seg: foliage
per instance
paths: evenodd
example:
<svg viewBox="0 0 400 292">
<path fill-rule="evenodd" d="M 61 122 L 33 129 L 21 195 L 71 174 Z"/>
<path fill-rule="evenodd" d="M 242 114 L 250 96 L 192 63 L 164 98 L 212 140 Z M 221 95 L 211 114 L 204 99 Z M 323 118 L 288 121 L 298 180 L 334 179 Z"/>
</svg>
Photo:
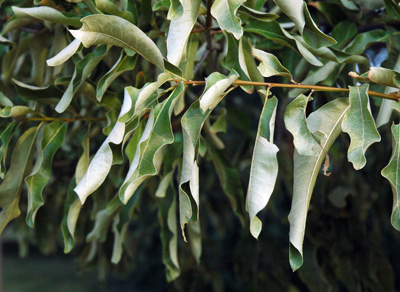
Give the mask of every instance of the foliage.
<svg viewBox="0 0 400 292">
<path fill-rule="evenodd" d="M 389 133 L 388 125 L 400 110 L 397 101 L 400 95 L 400 42 L 397 31 L 400 19 L 400 10 L 396 1 L 349 1 L 337 0 L 313 2 L 281 0 L 195 0 L 112 1 L 108 0 L 58 1 L 6 1 L 0 1 L 3 19 L 0 41 L 1 74 L 0 93 L 0 160 L 0 230 L 6 235 L 15 232 L 37 243 L 43 253 L 55 251 L 62 230 L 65 252 L 73 252 L 84 266 L 96 263 L 102 272 L 110 266 L 118 270 L 126 269 L 137 251 L 133 243 L 159 228 L 167 280 L 171 281 L 191 270 L 186 249 L 189 245 L 197 264 L 210 252 L 202 240 L 219 233 L 208 229 L 210 224 L 222 234 L 241 225 L 246 226 L 237 236 L 250 247 L 248 233 L 262 241 L 271 228 L 264 211 L 271 197 L 279 196 L 282 203 L 292 193 L 292 204 L 287 223 L 278 202 L 272 203 L 271 210 L 283 229 L 289 223 L 289 261 L 293 272 L 304 266 L 295 277 L 312 291 L 339 291 L 341 285 L 350 291 L 389 291 L 394 284 L 389 265 L 379 248 L 370 248 L 368 256 L 373 268 L 362 279 L 336 266 L 347 259 L 352 240 L 368 241 L 368 233 L 362 230 L 357 240 L 352 225 L 368 217 L 350 202 L 360 200 L 371 208 L 373 198 L 353 199 L 368 186 L 375 191 L 375 186 L 365 182 L 365 173 L 376 178 L 377 168 L 354 173 L 343 167 L 346 153 L 355 170 L 363 169 L 369 160 L 377 163 L 380 153 L 367 150 L 382 140 L 380 148 L 386 154 Z M 393 191 L 392 226 L 400 231 L 399 126 L 395 118 L 392 126 L 393 154 L 381 168 Z M 276 287 L 270 291 L 290 291 L 296 284 L 284 283 L 277 272 L 253 282 L 254 290 L 265 281 Z M 336 246 L 338 257 L 325 240 L 334 234 L 347 239 L 346 247 Z M 331 232 L 315 233 L 317 215 Z M 386 53 L 383 67 L 376 63 L 381 52 Z M 312 207 L 312 194 L 319 193 L 319 203 Z M 312 280 L 305 275 L 311 270 L 319 272 Z M 349 266 L 363 267 L 362 261 L 353 260 Z M 32 232 L 21 224 L 23 215 Z M 338 210 L 351 216 L 334 215 Z M 306 231 L 306 224 L 309 213 L 312 217 Z M 215 286 L 222 280 L 212 279 Z"/>
</svg>

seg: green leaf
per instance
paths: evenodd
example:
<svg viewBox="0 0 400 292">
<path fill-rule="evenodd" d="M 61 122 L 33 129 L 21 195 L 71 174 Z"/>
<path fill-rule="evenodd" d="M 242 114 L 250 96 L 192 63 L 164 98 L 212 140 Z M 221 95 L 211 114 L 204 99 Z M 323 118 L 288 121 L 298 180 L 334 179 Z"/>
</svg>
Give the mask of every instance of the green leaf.
<svg viewBox="0 0 400 292">
<path fill-rule="evenodd" d="M 105 15 L 91 15 L 81 19 L 83 26 L 80 30 L 70 30 L 71 34 L 77 39 L 81 41 L 85 47 L 100 44 L 105 44 L 114 45 L 135 51 L 162 70 L 164 70 L 164 61 L 161 52 L 152 40 L 140 29 L 128 21 L 117 16 Z"/>
<path fill-rule="evenodd" d="M 268 13 L 256 10 L 251 8 L 244 5 L 241 5 L 238 10 L 238 13 L 247 15 L 257 20 L 265 22 L 269 22 L 278 18 L 279 16 L 276 14 L 272 13 Z"/>
<path fill-rule="evenodd" d="M 384 4 L 385 4 L 386 11 L 391 18 L 398 20 L 400 19 L 400 8 L 397 2 L 393 0 L 384 0 Z"/>
<path fill-rule="evenodd" d="M 130 22 L 134 23 L 135 22 L 135 18 L 131 12 L 127 11 L 122 11 L 112 2 L 108 0 L 95 0 L 95 3 L 96 7 L 102 11 L 107 13 L 113 15 L 123 18 Z"/>
<path fill-rule="evenodd" d="M 400 88 L 400 73 L 393 70 L 388 69 L 380 67 L 371 67 L 369 71 L 368 72 L 368 77 L 372 82 L 398 88 Z"/>
<path fill-rule="evenodd" d="M 20 18 L 25 18 L 29 17 L 38 19 L 44 21 L 48 21 L 54 23 L 58 23 L 78 27 L 82 26 L 81 25 L 79 16 L 69 13 L 63 13 L 53 8 L 44 6 L 38 7 L 26 8 L 22 8 L 14 6 L 12 8 L 16 16 Z"/>
<path fill-rule="evenodd" d="M 244 38 L 246 37 L 242 37 L 239 42 L 239 46 L 238 57 L 240 66 L 245 73 L 248 78 L 252 81 L 259 82 L 264 82 L 264 78 L 261 74 L 257 67 L 256 63 L 252 54 L 252 47 L 249 39 Z M 255 87 L 258 89 L 263 89 L 262 87 L 258 86 Z"/>
<path fill-rule="evenodd" d="M 201 230 L 200 221 L 196 221 L 188 225 L 189 242 L 192 253 L 198 265 L 200 264 L 200 260 L 202 252 L 201 235 Z"/>
<path fill-rule="evenodd" d="M 171 0 L 170 2 L 170 6 L 168 12 L 167 19 L 172 20 L 174 20 L 182 16 L 184 10 L 183 5 L 183 1 L 181 4 L 181 0 Z"/>
<path fill-rule="evenodd" d="M 131 56 L 127 55 L 122 51 L 119 58 L 111 69 L 98 81 L 96 91 L 96 97 L 100 102 L 104 94 L 113 81 L 124 72 L 134 69 L 137 59 L 137 54 Z"/>
<path fill-rule="evenodd" d="M 5 118 L 14 117 L 25 116 L 26 114 L 34 112 L 32 109 L 26 106 L 7 106 L 7 107 L 0 109 L 0 118 Z"/>
<path fill-rule="evenodd" d="M 316 48 L 324 47 L 329 46 L 336 44 L 335 40 L 321 32 L 314 22 L 308 10 L 307 5 L 304 1 L 300 0 L 273 0 L 279 7 L 295 24 L 300 33 L 308 44 Z"/>
<path fill-rule="evenodd" d="M 273 192 L 278 172 L 277 152 L 279 151 L 278 147 L 273 143 L 273 139 L 275 123 L 276 110 L 278 101 L 275 97 L 268 99 L 268 93 L 265 93 L 266 96 L 264 106 L 260 117 L 256 139 L 253 154 L 250 172 L 250 176 L 246 202 L 246 209 L 249 213 L 250 221 L 250 231 L 254 238 L 258 238 L 262 228 L 262 222 L 256 215 L 266 206 Z"/>
<path fill-rule="evenodd" d="M 216 19 L 221 29 L 233 34 L 235 38 L 239 40 L 243 34 L 243 29 L 241 25 L 241 19 L 235 15 L 239 8 L 246 0 L 216 0 L 211 8 L 211 12 L 212 16 Z"/>
<path fill-rule="evenodd" d="M 290 231 L 289 235 L 290 241 L 289 257 L 291 266 L 294 271 L 298 269 L 303 263 L 303 243 L 308 209 L 315 183 L 322 164 L 331 146 L 341 132 L 341 125 L 343 118 L 349 107 L 348 98 L 339 98 L 328 103 L 309 115 L 307 122 L 311 132 L 317 134 L 321 137 L 319 150 L 317 154 L 312 156 L 304 155 L 299 154 L 295 149 L 294 160 L 294 184 L 292 204 L 291 210 L 288 218 L 290 223 Z"/>
<path fill-rule="evenodd" d="M 84 82 L 91 74 L 96 66 L 100 63 L 102 59 L 106 56 L 109 49 L 106 45 L 97 47 L 93 52 L 86 55 L 83 59 L 76 63 L 76 64 L 72 78 L 61 99 L 57 105 L 55 109 L 58 113 L 63 113 L 67 108 L 70 104 L 75 94 L 77 93 L 84 83 Z"/>
<path fill-rule="evenodd" d="M 155 107 L 155 109 L 150 112 L 149 118 L 140 140 L 133 160 L 126 177 L 119 191 L 119 195 L 122 202 L 126 204 L 136 190 L 144 180 L 151 176 L 153 176 L 158 173 L 157 164 L 157 155 L 165 145 L 173 143 L 174 137 L 170 120 L 175 103 L 177 98 L 184 89 L 182 81 L 165 101 Z"/>
<path fill-rule="evenodd" d="M 0 235 L 8 223 L 12 220 L 20 215 L 19 202 L 20 194 L 24 177 L 27 175 L 30 170 L 35 140 L 40 126 L 36 127 L 33 127 L 24 132 L 19 138 L 13 150 L 13 153 L 11 159 L 11 165 L 0 186 L 0 206 L 1 210 L 0 215 Z"/>
<path fill-rule="evenodd" d="M 8 146 L 12 136 L 15 127 L 16 127 L 17 123 L 15 120 L 13 121 L 5 124 L 4 127 L 1 127 L 0 139 L 1 143 L 0 150 L 0 178 L 3 179 L 6 171 L 6 165 L 5 167 L 6 162 L 7 152 Z"/>
<path fill-rule="evenodd" d="M 61 227 L 64 239 L 64 252 L 69 253 L 74 246 L 75 242 L 75 231 L 79 215 L 82 208 L 82 205 L 77 195 L 74 191 L 76 185 L 75 178 L 73 178 L 70 183 L 68 188 L 67 195 L 64 206 L 64 214 L 63 219 L 61 223 Z"/>
<path fill-rule="evenodd" d="M 4 45 L 11 46 L 15 45 L 15 43 L 0 35 L 0 45 Z"/>
<path fill-rule="evenodd" d="M 216 149 L 216 147 L 212 145 L 212 143 L 207 142 L 207 153 L 209 154 L 218 176 L 221 185 L 224 192 L 228 198 L 232 208 L 242 224 L 244 225 L 245 221 L 244 202 L 244 193 L 239 174 L 236 168 L 233 167 L 229 161 L 225 156 L 223 151 Z"/>
<path fill-rule="evenodd" d="M 278 76 L 282 76 L 290 80 L 292 80 L 292 76 L 288 70 L 284 67 L 282 65 L 279 61 L 277 57 L 272 54 L 253 48 L 252 53 L 255 58 L 260 61 L 258 68 L 261 74 L 265 77 Z"/>
<path fill-rule="evenodd" d="M 298 153 L 302 155 L 315 156 L 319 154 L 321 147 L 312 132 L 310 131 L 306 116 L 306 109 L 308 101 L 311 97 L 301 94 L 287 106 L 285 113 L 284 118 L 285 125 L 287 129 L 293 136 L 293 142 Z"/>
<path fill-rule="evenodd" d="M 168 282 L 172 281 L 177 278 L 180 274 L 180 269 L 178 259 L 178 238 L 176 211 L 177 206 L 176 201 L 176 195 L 173 186 L 170 185 L 166 192 L 166 196 L 160 200 L 159 207 L 158 218 L 161 226 L 160 235 L 162 243 L 162 256 L 163 262 L 166 267 L 166 277 Z"/>
<path fill-rule="evenodd" d="M 106 178 L 113 164 L 113 151 L 111 147 L 111 143 L 117 145 L 122 143 L 125 133 L 125 123 L 118 120 L 110 134 L 107 137 L 93 158 L 85 174 L 82 179 L 73 190 L 78 194 L 81 203 L 83 204 L 89 195 L 99 188 Z M 127 89 L 125 89 L 124 100 L 119 117 L 121 117 L 131 109 L 132 105 L 132 101 Z"/>
<path fill-rule="evenodd" d="M 211 112 L 224 97 L 227 94 L 219 89 L 226 86 L 230 82 L 231 83 L 238 77 L 235 72 L 227 77 L 217 72 L 213 72 L 206 80 L 206 86 L 200 100 L 195 101 L 184 114 L 181 121 L 184 145 L 183 150 L 183 159 L 182 168 L 179 186 L 180 220 L 182 232 L 185 239 L 184 228 L 186 223 L 198 221 L 198 210 L 199 194 L 197 156 L 197 152 L 201 130 L 206 120 Z M 203 105 L 204 111 L 200 106 L 200 102 L 206 95 L 206 104 L 203 100 Z M 212 90 L 213 94 L 207 94 L 208 90 Z M 222 81 L 222 84 L 215 87 L 216 84 Z"/>
<path fill-rule="evenodd" d="M 348 133 L 351 139 L 350 146 L 348 150 L 348 160 L 353 163 L 353 167 L 358 170 L 364 167 L 366 163 L 365 152 L 372 144 L 381 140 L 381 138 L 376 128 L 375 122 L 371 113 L 368 94 L 369 84 L 358 86 L 350 86 L 350 92 L 349 96 L 350 102 L 350 109 L 346 114 L 343 120 L 342 127 L 343 132 Z"/>
<path fill-rule="evenodd" d="M 345 49 L 345 52 L 352 54 L 360 54 L 364 52 L 364 51 L 368 46 L 377 42 L 386 42 L 392 34 L 388 31 L 384 30 L 372 30 L 367 32 L 359 34 L 356 37 Z"/>
<path fill-rule="evenodd" d="M 26 221 L 28 226 L 33 227 L 36 215 L 38 210 L 44 203 L 42 195 L 44 189 L 50 179 L 52 162 L 55 152 L 60 148 L 63 143 L 67 128 L 67 123 L 63 123 L 60 121 L 56 121 L 49 124 L 44 128 L 42 138 L 40 142 L 40 151 L 33 169 L 31 173 L 24 179 L 28 189 L 28 203 Z"/>
<path fill-rule="evenodd" d="M 381 172 L 382 176 L 386 178 L 390 183 L 392 188 L 393 194 L 393 205 L 391 218 L 391 222 L 394 228 L 400 231 L 400 170 L 399 166 L 400 158 L 400 125 L 393 124 L 391 128 L 392 132 L 392 155 L 388 164 Z"/>
<path fill-rule="evenodd" d="M 46 61 L 48 66 L 57 66 L 62 64 L 72 57 L 78 50 L 81 45 L 81 43 L 79 40 L 75 39 L 66 47 L 58 53 L 58 54 L 51 58 Z"/>
<path fill-rule="evenodd" d="M 181 0 L 182 7 L 183 11 L 180 17 L 172 19 L 169 27 L 169 31 L 167 39 L 167 57 L 168 61 L 174 65 L 178 66 L 181 61 L 185 51 L 187 42 L 191 32 L 196 22 L 201 2 L 200 0 Z M 170 9 L 175 9 L 172 4 Z"/>
<path fill-rule="evenodd" d="M 200 99 L 200 103 L 199 105 L 202 111 L 205 112 L 209 110 L 214 108 L 220 101 L 217 97 L 222 96 L 229 86 L 231 86 L 234 81 L 238 79 L 239 75 L 235 71 L 231 71 L 233 72 L 227 77 L 217 72 L 212 74 L 206 78 L 206 87 Z"/>
</svg>

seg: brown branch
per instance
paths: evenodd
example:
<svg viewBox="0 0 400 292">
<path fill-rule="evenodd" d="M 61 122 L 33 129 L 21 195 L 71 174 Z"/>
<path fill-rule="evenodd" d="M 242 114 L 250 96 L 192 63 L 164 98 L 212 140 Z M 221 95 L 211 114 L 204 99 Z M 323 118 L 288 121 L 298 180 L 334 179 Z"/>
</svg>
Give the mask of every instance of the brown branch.
<svg viewBox="0 0 400 292">
<path fill-rule="evenodd" d="M 343 88 L 323 86 L 316 85 L 298 84 L 300 83 L 294 84 L 273 83 L 263 82 L 257 82 L 249 81 L 237 80 L 233 82 L 233 85 L 242 86 L 242 85 L 257 86 L 266 86 L 269 88 L 293 88 L 308 89 L 316 91 L 335 92 L 349 92 L 349 88 Z M 368 91 L 369 95 L 387 99 L 398 101 L 400 101 L 399 97 L 392 94 L 386 94 L 378 92 L 372 91 Z M 188 80 L 190 81 L 184 81 L 185 84 L 190 85 L 205 85 L 205 81 L 194 81 Z"/>
</svg>

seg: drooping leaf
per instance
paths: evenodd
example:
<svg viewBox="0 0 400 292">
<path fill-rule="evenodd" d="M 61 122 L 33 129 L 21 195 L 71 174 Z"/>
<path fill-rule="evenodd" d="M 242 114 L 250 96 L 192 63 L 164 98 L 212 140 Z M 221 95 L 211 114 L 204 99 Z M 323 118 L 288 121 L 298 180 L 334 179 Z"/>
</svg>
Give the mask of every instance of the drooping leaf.
<svg viewBox="0 0 400 292">
<path fill-rule="evenodd" d="M 348 98 L 341 98 L 331 101 L 309 115 L 307 121 L 311 133 L 319 134 L 320 140 L 319 139 L 320 146 L 317 155 L 301 155 L 296 149 L 294 156 L 294 184 L 292 204 L 291 210 L 289 215 L 290 229 L 289 237 L 290 239 L 290 247 L 289 252 L 290 264 L 293 270 L 297 270 L 303 263 L 303 243 L 308 209 L 315 183 L 322 164 L 331 146 L 341 132 L 341 125 L 343 118 L 349 107 Z"/>
<path fill-rule="evenodd" d="M 61 223 L 61 229 L 63 234 L 64 242 L 64 252 L 69 253 L 75 245 L 75 231 L 77 222 L 80 212 L 82 208 L 82 205 L 77 195 L 74 191 L 76 185 L 75 178 L 73 178 L 70 183 L 68 189 L 67 194 L 64 205 L 64 214 L 63 219 Z"/>
<path fill-rule="evenodd" d="M 84 176 L 74 189 L 83 204 L 89 195 L 93 193 L 105 180 L 113 164 L 113 152 L 110 143 L 118 145 L 122 142 L 125 132 L 125 123 L 118 120 L 110 134 L 107 137 L 93 158 Z M 121 117 L 131 109 L 132 101 L 127 89 L 125 89 L 124 100 L 119 117 Z"/>
<path fill-rule="evenodd" d="M 231 86 L 234 81 L 238 79 L 238 75 L 235 71 L 231 71 L 233 72 L 227 77 L 217 72 L 212 74 L 206 78 L 206 87 L 200 99 L 200 108 L 204 113 L 210 109 L 214 108 L 219 101 L 217 97 L 223 95 L 226 89 Z"/>
<path fill-rule="evenodd" d="M 0 109 L 0 118 L 5 118 L 14 117 L 25 116 L 26 114 L 34 112 L 32 109 L 26 106 L 7 106 L 7 107 Z"/>
<path fill-rule="evenodd" d="M 261 74 L 265 77 L 278 76 L 282 76 L 290 80 L 292 80 L 292 76 L 288 70 L 284 67 L 282 65 L 279 61 L 277 57 L 270 53 L 264 52 L 264 51 L 253 48 L 252 51 L 253 56 L 260 61 L 258 68 Z"/>
<path fill-rule="evenodd" d="M 122 51 L 119 58 L 111 69 L 101 78 L 97 84 L 96 93 L 96 97 L 100 102 L 105 92 L 114 80 L 123 73 L 134 68 L 136 64 L 137 57 L 138 55 L 136 54 L 132 56 L 127 55 Z"/>
<path fill-rule="evenodd" d="M 377 42 L 386 42 L 392 34 L 388 31 L 384 30 L 372 30 L 367 32 L 359 34 L 356 37 L 345 49 L 345 52 L 352 54 L 360 54 L 370 45 Z"/>
<path fill-rule="evenodd" d="M 164 70 L 164 61 L 161 52 L 152 40 L 141 30 L 133 24 L 126 20 L 117 16 L 107 15 L 90 15 L 81 19 L 83 26 L 80 30 L 70 30 L 71 34 L 77 39 L 81 41 L 85 47 L 100 44 L 105 44 L 114 45 L 135 51 L 144 57 L 162 70 Z"/>
<path fill-rule="evenodd" d="M 241 5 L 238 10 L 238 13 L 247 15 L 257 20 L 263 21 L 264 22 L 268 22 L 277 19 L 279 16 L 277 14 L 264 12 L 256 10 L 246 6 L 247 5 Z"/>
<path fill-rule="evenodd" d="M 58 53 L 58 54 L 51 58 L 46 61 L 48 66 L 57 66 L 62 64 L 72 57 L 78 50 L 81 44 L 81 42 L 77 39 L 75 39 L 66 47 Z"/>
<path fill-rule="evenodd" d="M 77 93 L 84 83 L 84 82 L 91 74 L 93 70 L 107 54 L 109 48 L 105 45 L 97 47 L 93 52 L 86 55 L 83 59 L 76 63 L 75 69 L 72 77 L 69 84 L 62 97 L 55 109 L 59 113 L 64 112 L 70 104 L 75 94 Z"/>
<path fill-rule="evenodd" d="M 365 152 L 374 142 L 379 142 L 381 138 L 376 128 L 375 122 L 371 113 L 368 94 L 369 84 L 358 86 L 350 86 L 350 92 L 349 96 L 350 102 L 350 108 L 343 119 L 342 128 L 343 132 L 348 133 L 351 139 L 350 146 L 348 150 L 348 158 L 349 162 L 352 162 L 354 168 L 358 170 L 364 167 L 366 163 Z"/>
<path fill-rule="evenodd" d="M 167 19 L 172 20 L 174 20 L 182 16 L 184 10 L 183 5 L 180 0 L 170 0 L 170 6 L 168 12 Z"/>
<path fill-rule="evenodd" d="M 135 22 L 135 18 L 131 12 L 127 11 L 121 11 L 112 1 L 108 0 L 95 0 L 96 7 L 102 11 L 107 13 L 113 15 L 123 18 L 130 22 L 134 23 Z"/>
<path fill-rule="evenodd" d="M 53 8 L 44 6 L 38 7 L 26 8 L 22 8 L 14 6 L 12 8 L 16 16 L 20 18 L 25 18 L 30 17 L 45 21 L 48 21 L 53 23 L 57 23 L 79 27 L 81 26 L 80 18 L 76 15 L 69 13 L 63 13 Z"/>
<path fill-rule="evenodd" d="M 245 73 L 248 78 L 252 81 L 259 82 L 264 82 L 264 77 L 263 77 L 258 69 L 252 53 L 252 47 L 250 41 L 251 40 L 244 37 L 240 39 L 239 44 L 238 58 L 240 66 Z M 257 86 L 255 87 L 259 90 L 265 89 L 263 87 Z"/>
<path fill-rule="evenodd" d="M 167 39 L 167 57 L 168 61 L 177 66 L 178 66 L 182 59 L 190 33 L 193 27 L 196 22 L 201 2 L 200 0 L 180 0 L 183 9 L 182 14 L 178 17 L 172 19 L 169 27 L 169 31 Z M 172 4 L 170 9 L 174 10 L 176 8 Z"/>
<path fill-rule="evenodd" d="M 145 129 L 139 143 L 133 160 L 126 177 L 119 191 L 119 195 L 122 202 L 126 204 L 136 190 L 144 180 L 151 176 L 154 176 L 157 172 L 157 156 L 161 149 L 166 145 L 173 143 L 174 139 L 170 120 L 176 99 L 184 89 L 183 83 L 179 83 L 177 87 L 165 101 L 157 106 L 151 112 Z"/>
<path fill-rule="evenodd" d="M 369 71 L 368 72 L 368 77 L 370 81 L 380 84 L 393 87 L 400 88 L 400 73 L 393 70 L 388 69 L 380 67 L 371 67 Z"/>
<path fill-rule="evenodd" d="M 303 0 L 273 0 L 280 8 L 295 24 L 300 33 L 308 44 L 316 48 L 330 46 L 336 44 L 336 41 L 332 38 L 321 32 L 314 22 L 308 10 L 307 5 Z"/>
<path fill-rule="evenodd" d="M 201 229 L 200 222 L 199 220 L 197 221 L 192 223 L 188 225 L 189 242 L 192 253 L 198 265 L 200 264 L 200 260 L 202 252 L 202 242 Z"/>
<path fill-rule="evenodd" d="M 386 178 L 390 183 L 392 188 L 393 194 L 393 205 L 391 218 L 391 222 L 394 228 L 400 231 L 400 170 L 399 166 L 400 160 L 400 124 L 393 124 L 391 128 L 392 132 L 392 155 L 388 164 L 381 172 L 382 176 Z"/>
<path fill-rule="evenodd" d="M 221 29 L 233 34 L 235 38 L 239 40 L 243 34 L 243 29 L 241 25 L 241 19 L 238 17 L 236 15 L 239 8 L 246 0 L 216 0 L 211 8 L 211 12 L 212 16 L 216 19 Z"/>
<path fill-rule="evenodd" d="M 311 97 L 301 94 L 293 101 L 288 105 L 285 112 L 284 119 L 285 125 L 287 129 L 293 136 L 293 142 L 298 153 L 302 155 L 312 156 L 316 156 L 320 151 L 321 147 L 312 132 L 310 131 L 306 116 L 306 109 L 308 101 Z"/>
<path fill-rule="evenodd" d="M 6 162 L 7 152 L 8 146 L 14 130 L 17 124 L 15 120 L 1 127 L 0 134 L 0 140 L 1 144 L 0 149 L 0 178 L 3 180 L 6 169 L 6 165 L 5 167 Z"/>
<path fill-rule="evenodd" d="M 37 212 L 44 203 L 42 193 L 50 178 L 52 170 L 52 162 L 55 152 L 60 148 L 63 143 L 67 128 L 67 123 L 58 121 L 48 124 L 43 130 L 43 134 L 40 143 L 40 152 L 32 172 L 24 179 L 28 189 L 28 203 L 26 221 L 28 226 L 33 227 Z"/>
<path fill-rule="evenodd" d="M 162 249 L 162 256 L 163 262 L 166 268 L 166 277 L 168 282 L 172 281 L 177 278 L 180 274 L 180 269 L 178 259 L 178 231 L 176 213 L 177 204 L 176 203 L 176 196 L 173 187 L 170 185 L 167 189 L 166 196 L 162 198 L 159 204 L 159 211 L 158 216 L 161 227 L 160 234 L 161 239 L 163 248 Z"/>
<path fill-rule="evenodd" d="M 275 96 L 269 100 L 267 94 L 266 95 L 264 106 L 260 117 L 251 166 L 249 183 L 246 201 L 246 209 L 249 213 L 250 221 L 250 231 L 254 238 L 258 238 L 262 228 L 262 222 L 256 215 L 266 206 L 273 192 L 278 172 L 277 152 L 279 151 L 278 147 L 273 142 L 276 110 L 278 102 Z"/>
<path fill-rule="evenodd" d="M 197 162 L 198 145 L 200 138 L 200 132 L 206 120 L 211 112 L 223 98 L 226 94 L 221 89 L 222 87 L 226 88 L 238 77 L 235 72 L 231 74 L 227 77 L 217 72 L 215 72 L 206 79 L 206 86 L 200 100 L 195 101 L 184 114 L 181 120 L 184 145 L 183 150 L 183 161 L 179 187 L 180 217 L 181 228 L 184 237 L 184 228 L 186 223 L 192 223 L 198 221 L 198 204 L 199 200 L 198 179 L 198 169 Z M 203 101 L 203 110 L 200 105 L 201 101 L 206 95 L 206 102 Z M 220 85 L 217 85 L 220 81 L 224 82 Z M 211 89 L 213 94 L 207 93 Z"/>
<path fill-rule="evenodd" d="M 1 210 L 0 215 L 0 235 L 8 223 L 12 220 L 20 215 L 19 201 L 23 180 L 28 173 L 29 173 L 32 162 L 32 158 L 35 140 L 40 126 L 36 127 L 33 127 L 24 132 L 20 137 L 15 145 L 11 159 L 11 165 L 0 186 L 0 206 Z"/>
</svg>

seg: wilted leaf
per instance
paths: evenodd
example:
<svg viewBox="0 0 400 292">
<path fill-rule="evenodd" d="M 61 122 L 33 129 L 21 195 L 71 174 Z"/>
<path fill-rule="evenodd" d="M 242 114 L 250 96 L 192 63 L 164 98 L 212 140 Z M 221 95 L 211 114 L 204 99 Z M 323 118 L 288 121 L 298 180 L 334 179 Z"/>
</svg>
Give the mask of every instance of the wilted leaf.
<svg viewBox="0 0 400 292">
<path fill-rule="evenodd" d="M 141 30 L 133 24 L 126 20 L 117 16 L 107 15 L 91 15 L 81 19 L 83 26 L 80 30 L 70 30 L 71 34 L 77 39 L 81 41 L 85 47 L 100 44 L 105 44 L 114 45 L 135 51 L 157 66 L 162 70 L 164 70 L 164 61 L 161 52 L 152 40 Z"/>
<path fill-rule="evenodd" d="M 243 29 L 241 25 L 241 19 L 235 15 L 239 8 L 246 0 L 216 0 L 211 8 L 211 12 L 212 16 L 216 19 L 221 29 L 233 34 L 238 41 L 242 37 L 243 33 Z"/>
<path fill-rule="evenodd" d="M 168 61 L 177 66 L 178 66 L 182 59 L 187 42 L 194 25 L 196 22 L 199 11 L 201 0 L 181 0 L 181 6 L 183 10 L 180 16 L 172 19 L 169 27 L 169 31 L 167 39 L 167 57 Z M 173 10 L 175 11 L 175 6 L 171 5 L 170 11 Z"/>
<path fill-rule="evenodd" d="M 94 156 L 83 178 L 77 185 L 74 190 L 78 195 L 82 204 L 83 204 L 89 195 L 99 188 L 107 176 L 113 164 L 113 152 L 110 144 L 119 145 L 123 140 L 125 132 L 125 123 L 118 120 L 113 129 Z M 131 109 L 132 101 L 127 89 L 125 89 L 124 100 L 119 117 L 121 117 Z"/>
<path fill-rule="evenodd" d="M 22 8 L 14 6 L 12 8 L 16 16 L 20 18 L 25 18 L 30 17 L 45 21 L 48 21 L 53 23 L 57 23 L 79 27 L 81 26 L 80 18 L 76 15 L 69 13 L 63 13 L 53 8 L 44 6 L 38 7 L 26 8 Z"/>
<path fill-rule="evenodd" d="M 319 133 L 320 141 L 320 146 L 317 154 L 311 156 L 299 154 L 295 149 L 294 160 L 294 184 L 292 204 L 291 210 L 289 215 L 290 229 L 289 237 L 290 239 L 290 248 L 289 250 L 290 264 L 293 270 L 297 270 L 303 263 L 303 243 L 308 209 L 315 183 L 322 164 L 331 146 L 341 132 L 341 125 L 343 118 L 349 107 L 347 98 L 336 99 L 326 104 L 313 113 L 306 119 L 311 133 Z"/>
<path fill-rule="evenodd" d="M 334 39 L 328 36 L 321 32 L 312 19 L 307 7 L 307 4 L 302 0 L 273 0 L 280 8 L 295 24 L 300 33 L 308 44 L 316 48 L 334 45 L 336 42 Z"/>
<path fill-rule="evenodd" d="M 278 18 L 279 16 L 276 14 L 272 13 L 268 13 L 256 10 L 251 8 L 244 5 L 241 5 L 238 10 L 238 13 L 247 15 L 257 20 L 259 20 L 265 22 L 269 22 Z"/>
<path fill-rule="evenodd" d="M 400 125 L 393 124 L 391 128 L 392 130 L 392 155 L 388 164 L 381 172 L 382 176 L 386 178 L 390 183 L 392 188 L 393 194 L 393 205 L 391 218 L 391 222 L 394 228 L 400 231 L 400 170 L 399 166 L 400 160 Z"/>
<path fill-rule="evenodd" d="M 157 172 L 156 156 L 165 145 L 173 143 L 174 139 L 170 120 L 176 99 L 184 89 L 184 84 L 180 82 L 178 86 L 164 102 L 155 107 L 151 112 L 146 127 L 144 130 L 133 160 L 123 184 L 119 191 L 119 195 L 122 202 L 126 204 L 136 190 L 143 181 L 149 177 L 155 175 Z"/>
<path fill-rule="evenodd" d="M 364 167 L 366 163 L 365 152 L 372 144 L 381 140 L 381 138 L 376 128 L 375 122 L 371 113 L 368 94 L 369 84 L 358 86 L 356 87 L 350 86 L 350 92 L 349 96 L 350 102 L 350 108 L 343 119 L 342 128 L 343 132 L 348 133 L 351 139 L 350 146 L 348 150 L 348 160 L 353 163 L 354 168 L 358 170 Z"/>
<path fill-rule="evenodd" d="M 277 57 L 272 54 L 253 48 L 252 53 L 255 58 L 260 61 L 258 68 L 261 74 L 265 77 L 278 76 L 282 76 L 290 80 L 292 80 L 292 76 L 288 70 L 284 67 L 282 65 L 279 61 Z"/>
<path fill-rule="evenodd" d="M 0 235 L 8 223 L 8 222 L 20 215 L 19 201 L 23 180 L 30 170 L 32 162 L 31 160 L 33 155 L 34 143 L 40 126 L 36 127 L 33 127 L 24 132 L 20 137 L 15 145 L 11 159 L 11 165 L 0 186 L 0 206 L 1 210 L 0 215 Z"/>
<path fill-rule="evenodd" d="M 53 157 L 56 151 L 60 148 L 63 143 L 67 127 L 67 123 L 63 123 L 60 121 L 56 121 L 49 124 L 44 128 L 42 138 L 40 142 L 40 151 L 34 167 L 31 173 L 24 179 L 28 189 L 28 202 L 26 222 L 28 226 L 33 227 L 36 215 L 38 210 L 44 203 L 42 193 L 50 178 Z"/>
<path fill-rule="evenodd" d="M 75 39 L 66 47 L 58 53 L 58 54 L 51 58 L 46 61 L 48 66 L 57 66 L 62 64 L 74 55 L 78 50 L 81 44 L 80 40 Z"/>
<path fill-rule="evenodd" d="M 273 143 L 273 139 L 275 123 L 275 118 L 278 101 L 275 97 L 268 99 L 268 93 L 266 93 L 265 103 L 259 121 L 258 130 L 253 153 L 248 190 L 246 201 L 246 209 L 249 213 L 250 221 L 250 231 L 254 238 L 258 238 L 262 228 L 262 222 L 256 215 L 266 206 L 273 192 L 278 172 L 277 152 L 279 151 L 278 147 Z"/>
</svg>

